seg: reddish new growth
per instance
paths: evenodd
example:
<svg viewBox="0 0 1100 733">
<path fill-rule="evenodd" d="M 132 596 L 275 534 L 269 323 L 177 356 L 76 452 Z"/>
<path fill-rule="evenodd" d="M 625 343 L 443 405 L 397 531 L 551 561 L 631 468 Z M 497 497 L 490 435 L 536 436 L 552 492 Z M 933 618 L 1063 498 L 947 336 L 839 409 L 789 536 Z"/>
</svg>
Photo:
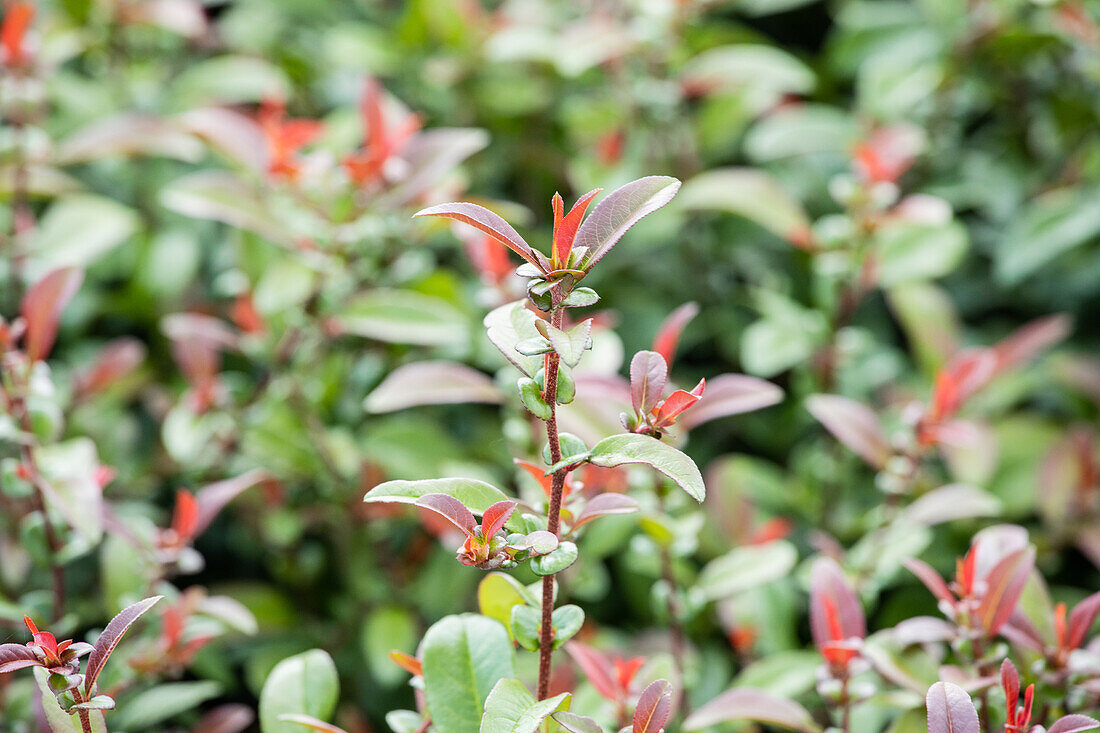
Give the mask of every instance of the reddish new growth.
<svg viewBox="0 0 1100 733">
<path fill-rule="evenodd" d="M 18 68 L 26 66 L 31 60 L 25 43 L 26 35 L 35 15 L 35 7 L 33 3 L 16 1 L 9 3 L 0 28 L 0 63 L 9 68 Z"/>
<path fill-rule="evenodd" d="M 40 631 L 31 619 L 25 615 L 24 622 L 33 639 L 25 645 L 13 644 L 0 644 L 0 674 L 11 672 L 28 667 L 39 666 L 51 672 L 68 676 L 76 675 L 79 671 L 79 659 L 93 650 L 92 645 L 85 643 L 75 643 L 71 640 L 57 641 L 52 632 Z"/>
<path fill-rule="evenodd" d="M 319 136 L 323 128 L 319 121 L 306 119 L 287 119 L 285 103 L 281 100 L 267 99 L 262 103 L 258 116 L 258 121 L 266 139 L 269 153 L 268 173 L 273 177 L 296 181 L 300 172 L 299 151 Z"/>
<path fill-rule="evenodd" d="M 814 642 L 834 677 L 845 678 L 850 675 L 850 665 L 859 655 L 866 632 L 866 622 L 860 601 L 837 563 L 829 558 L 821 558 L 813 565 L 810 596 L 811 628 Z"/>
<path fill-rule="evenodd" d="M 342 163 L 352 181 L 361 187 L 385 177 L 387 162 L 401 150 L 407 142 L 421 127 L 421 122 L 417 114 L 407 114 L 394 124 L 388 121 L 385 106 L 385 91 L 374 78 L 367 80 L 360 108 L 364 131 L 364 144 L 360 150 L 346 157 Z"/>
</svg>

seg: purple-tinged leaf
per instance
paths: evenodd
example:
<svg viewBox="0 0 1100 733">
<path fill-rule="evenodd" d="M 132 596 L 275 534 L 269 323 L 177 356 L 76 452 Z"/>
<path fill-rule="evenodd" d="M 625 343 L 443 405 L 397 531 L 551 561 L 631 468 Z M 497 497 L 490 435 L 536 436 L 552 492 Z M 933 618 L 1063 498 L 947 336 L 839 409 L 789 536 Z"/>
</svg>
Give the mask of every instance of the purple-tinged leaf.
<svg viewBox="0 0 1100 733">
<path fill-rule="evenodd" d="M 408 166 L 408 173 L 388 190 L 379 194 L 377 201 L 378 208 L 397 208 L 422 195 L 458 164 L 488 145 L 489 136 L 484 130 L 473 128 L 446 128 L 441 127 L 420 131 L 411 137 L 399 154 Z"/>
<path fill-rule="evenodd" d="M 633 718 L 633 724 L 632 733 L 659 733 L 664 727 L 671 715 L 672 709 L 672 686 L 667 680 L 659 679 L 647 686 L 640 695 Z"/>
<path fill-rule="evenodd" d="M 429 509 L 446 518 L 467 536 L 472 536 L 477 527 L 477 523 L 473 514 L 461 501 L 445 494 L 428 494 L 421 497 L 416 501 L 416 505 Z"/>
<path fill-rule="evenodd" d="M 477 204 L 466 202 L 453 202 L 426 208 L 416 213 L 413 217 L 429 216 L 446 218 L 462 222 L 474 227 L 489 235 L 515 252 L 528 262 L 534 265 L 543 272 L 547 272 L 545 257 L 536 251 L 520 236 L 516 230 L 501 217 L 493 212 Z"/>
<path fill-rule="evenodd" d="M 50 351 L 56 338 L 60 319 L 64 309 L 80 287 L 84 277 L 83 271 L 75 267 L 66 267 L 51 271 L 29 289 L 24 296 L 21 305 L 21 313 L 26 325 L 24 340 L 24 349 L 30 362 L 37 361 L 46 357 Z"/>
<path fill-rule="evenodd" d="M 482 372 L 462 364 L 445 361 L 424 361 L 401 366 L 389 373 L 383 381 L 367 396 L 364 405 L 368 412 L 377 414 L 391 412 L 415 406 L 466 403 L 500 403 L 504 397 L 494 381 Z"/>
<path fill-rule="evenodd" d="M 585 524 L 603 516 L 619 514 L 626 514 L 638 511 L 638 502 L 626 495 L 617 493 L 603 493 L 589 500 L 572 525 L 573 531 Z"/>
<path fill-rule="evenodd" d="M 941 575 L 934 569 L 926 563 L 916 558 L 908 558 L 903 563 L 928 589 L 937 599 L 951 603 L 955 602 L 955 598 L 948 585 Z"/>
<path fill-rule="evenodd" d="M 1071 317 L 1066 314 L 1055 314 L 1035 319 L 1023 325 L 993 347 L 997 357 L 997 370 L 1001 371 L 1025 363 L 1043 351 L 1065 339 L 1071 333 L 1073 325 Z"/>
<path fill-rule="evenodd" d="M 1071 714 L 1058 719 L 1049 729 L 1048 733 L 1078 733 L 1100 727 L 1100 723 L 1088 716 L 1077 714 Z"/>
<path fill-rule="evenodd" d="M 92 694 L 98 677 L 102 671 L 107 661 L 128 629 L 146 612 L 164 596 L 153 596 L 125 608 L 110 621 L 97 639 L 88 660 L 85 675 L 85 690 L 86 696 Z"/>
<path fill-rule="evenodd" d="M 932 526 L 953 520 L 980 517 L 996 516 L 1001 507 L 1000 501 L 992 495 L 976 487 L 965 484 L 949 484 L 932 490 L 924 494 L 911 503 L 904 511 L 904 518 L 917 524 Z"/>
<path fill-rule="evenodd" d="M 630 380 L 632 404 L 636 412 L 643 415 L 648 414 L 657 404 L 660 400 L 667 380 L 667 373 L 668 367 L 664 358 L 658 353 L 654 351 L 638 351 L 632 359 L 630 366 Z"/>
<path fill-rule="evenodd" d="M 684 723 L 684 731 L 700 730 L 727 721 L 748 720 L 805 733 L 820 733 L 821 729 L 814 721 L 808 711 L 796 702 L 774 696 L 762 690 L 750 688 L 733 688 L 707 703 L 690 715 Z"/>
<path fill-rule="evenodd" d="M 220 154 L 241 165 L 254 175 L 261 175 L 268 169 L 270 156 L 262 128 L 253 118 L 229 109 L 212 107 L 192 110 L 179 115 L 177 120 L 184 129 L 200 138 Z"/>
<path fill-rule="evenodd" d="M 490 540 L 496 533 L 502 529 L 517 507 L 518 502 L 511 500 L 505 500 L 494 504 L 486 509 L 483 515 L 482 527 L 483 537 L 486 541 Z"/>
<path fill-rule="evenodd" d="M 572 641 L 565 644 L 565 649 L 581 669 L 589 681 L 601 696 L 610 701 L 618 702 L 622 692 L 617 682 L 614 668 L 611 659 L 605 654 L 580 642 Z"/>
<path fill-rule="evenodd" d="M 664 206 L 674 197 L 680 186 L 680 180 L 665 176 L 649 176 L 634 181 L 615 190 L 599 203 L 578 230 L 574 242 L 574 247 L 585 247 L 588 252 L 581 264 L 581 269 L 588 271 L 615 245 L 628 230 L 642 218 Z"/>
<path fill-rule="evenodd" d="M 782 401 L 784 393 L 780 388 L 765 380 L 740 374 L 723 374 L 708 380 L 706 391 L 689 412 L 679 422 L 684 429 L 689 430 L 715 419 L 754 411 L 777 404 Z"/>
<path fill-rule="evenodd" d="M 246 490 L 256 485 L 268 477 L 267 473 L 259 469 L 254 469 L 236 477 L 222 480 L 208 485 L 198 490 L 195 496 L 198 511 L 198 515 L 193 535 L 197 536 L 204 532 L 223 509 L 232 501 Z"/>
<path fill-rule="evenodd" d="M 1033 548 L 1029 547 L 1010 554 L 994 567 L 986 579 L 987 589 L 979 604 L 977 615 L 985 631 L 991 636 L 997 633 L 1011 615 L 1017 604 L 1033 567 L 1035 555 Z"/>
<path fill-rule="evenodd" d="M 660 326 L 654 340 L 652 350 L 658 353 L 663 357 L 670 368 L 673 362 L 682 332 L 686 326 L 699 312 L 699 306 L 693 302 L 688 302 L 675 309 Z"/>
<path fill-rule="evenodd" d="M 1045 651 L 1047 644 L 1042 634 L 1035 627 L 1018 606 L 1013 612 L 1008 621 L 1000 628 L 1000 634 L 1012 643 L 1032 650 L 1041 654 Z"/>
<path fill-rule="evenodd" d="M 205 714 L 193 727 L 191 733 L 240 733 L 250 726 L 255 721 L 255 713 L 247 705 L 239 704 L 226 704 L 218 707 Z"/>
<path fill-rule="evenodd" d="M 1089 630 L 1092 626 L 1100 609 L 1100 591 L 1089 596 L 1077 604 L 1070 613 L 1067 626 L 1067 647 L 1072 650 L 1081 647 Z"/>
<path fill-rule="evenodd" d="M 981 733 L 977 712 L 967 692 L 957 685 L 940 681 L 934 684 L 929 688 L 926 698 L 928 733 Z"/>
<path fill-rule="evenodd" d="M 40 665 L 41 662 L 32 648 L 21 644 L 11 643 L 0 644 L 0 674 L 11 672 L 28 667 Z"/>
<path fill-rule="evenodd" d="M 108 388 L 134 371 L 146 358 L 147 349 L 143 343 L 134 338 L 124 337 L 113 340 L 100 351 L 94 363 L 74 376 L 74 389 L 82 397 Z"/>
<path fill-rule="evenodd" d="M 570 733 L 604 733 L 599 724 L 590 718 L 565 711 L 559 711 L 551 716 L 554 720 L 560 724 L 562 728 Z"/>
<path fill-rule="evenodd" d="M 806 404 L 808 410 L 824 427 L 846 446 L 862 458 L 874 468 L 881 469 L 890 457 L 892 452 L 889 443 L 876 414 L 868 407 L 858 402 L 837 395 L 815 394 L 808 398 Z"/>
<path fill-rule="evenodd" d="M 923 644 L 948 641 L 955 637 L 956 627 L 943 619 L 927 616 L 920 616 L 902 620 L 893 628 L 892 635 L 895 642 L 903 647 L 918 644 Z"/>
<path fill-rule="evenodd" d="M 972 539 L 972 546 L 976 552 L 974 574 L 974 580 L 986 580 L 992 569 L 1006 557 L 1015 552 L 1026 548 L 1030 545 L 1028 531 L 1019 525 L 1002 524 L 987 527 L 979 531 Z"/>
<path fill-rule="evenodd" d="M 814 562 L 811 573 L 810 603 L 811 629 L 815 645 L 822 650 L 832 642 L 854 639 L 863 639 L 866 635 L 866 624 L 863 609 L 859 599 L 840 567 L 833 558 L 821 557 Z"/>
</svg>

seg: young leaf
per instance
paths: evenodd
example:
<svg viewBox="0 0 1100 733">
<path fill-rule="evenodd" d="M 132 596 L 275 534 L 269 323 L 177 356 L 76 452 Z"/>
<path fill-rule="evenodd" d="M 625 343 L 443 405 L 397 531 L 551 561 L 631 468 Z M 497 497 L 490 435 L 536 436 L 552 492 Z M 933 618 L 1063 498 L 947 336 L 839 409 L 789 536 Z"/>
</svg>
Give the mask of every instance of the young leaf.
<svg viewBox="0 0 1100 733">
<path fill-rule="evenodd" d="M 852 638 L 863 639 L 866 635 L 866 624 L 863 609 L 859 599 L 836 561 L 826 556 L 815 560 L 811 573 L 810 607 L 811 615 L 811 629 L 815 645 L 821 650 L 830 642 L 847 640 Z"/>
<path fill-rule="evenodd" d="M 574 367 L 578 364 L 584 353 L 591 345 L 591 337 L 592 319 L 587 319 L 567 331 L 563 331 L 547 324 L 547 336 L 554 350 L 569 367 Z"/>
<path fill-rule="evenodd" d="M 808 711 L 796 702 L 776 697 L 761 690 L 749 688 L 733 688 L 707 703 L 690 715 L 684 723 L 684 730 L 689 731 L 701 730 L 725 721 L 748 720 L 803 733 L 821 733 L 821 729 L 813 720 Z"/>
<path fill-rule="evenodd" d="M 573 523 L 572 528 L 574 530 L 602 516 L 632 513 L 638 511 L 638 503 L 630 497 L 623 494 L 611 493 L 604 493 L 594 497 L 585 504 L 584 508 Z"/>
<path fill-rule="evenodd" d="M 941 575 L 934 569 L 926 563 L 916 558 L 908 558 L 903 563 L 928 589 L 937 599 L 951 603 L 955 601 L 954 595 Z"/>
<path fill-rule="evenodd" d="M 445 617 L 430 628 L 423 639 L 421 651 L 427 710 L 437 733 L 469 733 L 479 728 L 485 700 L 499 680 L 514 677 L 512 644 L 503 626 L 496 621 L 472 613 Z"/>
<path fill-rule="evenodd" d="M 566 650 L 581 669 L 598 693 L 606 699 L 613 702 L 618 702 L 623 693 L 618 684 L 613 664 L 608 655 L 580 642 L 570 642 L 565 645 Z"/>
<path fill-rule="evenodd" d="M 472 513 L 462 502 L 455 498 L 445 494 L 438 493 L 425 495 L 416 500 L 416 505 L 430 509 L 448 520 L 469 537 L 473 536 L 477 523 Z M 514 509 L 514 501 L 511 505 Z"/>
<path fill-rule="evenodd" d="M 496 533 L 500 531 L 511 516 L 516 508 L 517 502 L 513 500 L 506 500 L 497 503 L 486 509 L 483 515 L 482 529 L 483 537 L 486 541 L 490 540 Z"/>
<path fill-rule="evenodd" d="M 563 729 L 569 733 L 604 733 L 598 724 L 590 718 L 572 713 L 563 711 L 555 713 L 552 717 L 555 721 L 559 723 Z"/>
<path fill-rule="evenodd" d="M 934 684 L 929 688 L 926 698 L 928 733 L 980 733 L 980 727 L 977 713 L 969 695 L 961 688 L 953 684 L 940 681 Z"/>
<path fill-rule="evenodd" d="M 633 718 L 633 726 L 632 733 L 660 733 L 671 715 L 672 707 L 672 686 L 667 680 L 659 679 L 647 686 L 640 695 Z"/>
<path fill-rule="evenodd" d="M 1029 547 L 1012 553 L 1000 561 L 990 572 L 986 579 L 987 589 L 980 602 L 977 613 L 983 627 L 990 636 L 996 634 L 1013 613 L 1034 565 L 1034 548 Z"/>
<path fill-rule="evenodd" d="M 0 644 L 0 675 L 28 667 L 40 665 L 40 661 L 32 648 L 22 644 L 10 643 Z"/>
<path fill-rule="evenodd" d="M 544 256 L 534 250 L 516 231 L 513 227 L 497 214 L 479 205 L 465 202 L 457 202 L 443 204 L 423 209 L 415 214 L 414 217 L 431 216 L 448 218 L 471 225 L 492 237 L 515 252 L 528 262 L 539 268 L 541 272 L 548 272 Z"/>
<path fill-rule="evenodd" d="M 364 406 L 368 412 L 377 414 L 391 412 L 415 406 L 466 403 L 500 403 L 504 397 L 493 380 L 480 371 L 459 363 L 444 361 L 425 361 L 403 365 L 389 373 L 383 380 L 366 398 Z"/>
<path fill-rule="evenodd" d="M 195 496 L 198 512 L 194 533 L 197 537 L 205 531 L 227 504 L 232 501 L 243 492 L 268 478 L 268 474 L 260 469 L 254 469 L 239 476 L 215 482 L 200 488 Z"/>
<path fill-rule="evenodd" d="M 762 379 L 738 374 L 722 374 L 707 381 L 705 392 L 689 411 L 680 420 L 680 425 L 686 430 L 691 430 L 698 426 L 715 419 L 762 409 L 777 404 L 782 401 L 784 393 L 780 388 Z"/>
<path fill-rule="evenodd" d="M 570 699 L 570 693 L 564 693 L 539 701 L 531 694 L 523 683 L 514 679 L 501 679 L 494 687 L 485 701 L 485 712 L 480 724 L 479 733 L 535 733 L 546 718 L 552 714 L 567 709 Z"/>
<path fill-rule="evenodd" d="M 1100 609 L 1100 591 L 1087 597 L 1075 606 L 1069 616 L 1067 627 L 1067 641 L 1066 646 L 1070 649 L 1076 649 L 1081 647 L 1088 632 L 1091 628 Z"/>
<path fill-rule="evenodd" d="M 604 467 L 613 467 L 626 464 L 641 463 L 651 466 L 672 480 L 697 501 L 702 502 L 705 497 L 705 486 L 702 476 L 694 462 L 685 454 L 669 445 L 649 436 L 637 434 L 620 434 L 603 439 L 592 448 L 591 464 Z"/>
<path fill-rule="evenodd" d="M 124 609 L 109 622 L 97 639 L 88 660 L 85 675 L 85 696 L 91 695 L 95 687 L 96 681 L 108 659 L 128 629 L 147 611 L 164 596 L 154 596 L 143 600 Z"/>
<path fill-rule="evenodd" d="M 1100 723 L 1088 716 L 1077 714 L 1070 714 L 1059 719 L 1049 728 L 1048 733 L 1078 733 L 1100 727 Z"/>
<path fill-rule="evenodd" d="M 567 215 L 562 218 L 559 225 L 554 232 L 554 245 L 557 261 L 563 265 L 568 263 L 570 252 L 573 246 L 577 231 L 592 200 L 603 189 L 597 188 L 585 194 L 579 198 Z"/>
<path fill-rule="evenodd" d="M 652 350 L 662 356 L 668 366 L 671 367 L 674 359 L 676 349 L 679 343 L 683 329 L 700 312 L 697 304 L 693 302 L 688 302 L 675 309 L 660 326 L 654 340 Z"/>
<path fill-rule="evenodd" d="M 642 218 L 667 204 L 674 197 L 680 186 L 680 180 L 664 176 L 649 176 L 631 182 L 614 191 L 599 203 L 577 231 L 573 247 L 586 247 L 588 252 L 581 263 L 581 270 L 590 270 L 619 240 L 628 230 Z"/>
<path fill-rule="evenodd" d="M 479 480 L 463 478 L 444 478 L 412 481 L 396 480 L 383 483 L 376 486 L 365 495 L 363 501 L 367 503 L 395 503 L 416 504 L 420 498 L 429 494 L 444 494 L 456 499 L 472 511 L 481 514 L 492 505 L 509 498 L 499 489 Z"/>
<path fill-rule="evenodd" d="M 322 720 L 331 716 L 335 708 L 339 692 L 339 682 L 336 668 L 329 654 L 319 649 L 314 649 L 280 661 L 274 668 L 264 683 L 260 696 L 259 707 L 260 726 L 264 733 L 300 733 L 301 729 L 296 723 L 284 720 L 283 716 L 290 714 L 305 715 Z"/>
<path fill-rule="evenodd" d="M 631 360 L 630 369 L 630 382 L 632 402 L 636 412 L 643 415 L 648 414 L 659 402 L 665 386 L 668 368 L 666 360 L 662 355 L 654 351 L 638 351 Z"/>
<path fill-rule="evenodd" d="M 881 469 L 892 454 L 889 442 L 874 412 L 866 406 L 853 400 L 835 395 L 817 394 L 807 398 L 806 406 L 810 413 L 840 441 L 876 469 Z"/>
<path fill-rule="evenodd" d="M 46 357 L 54 344 L 62 312 L 79 288 L 84 278 L 83 270 L 73 267 L 66 267 L 51 271 L 27 290 L 21 304 L 21 313 L 26 325 L 24 341 L 24 349 L 30 361 L 37 361 Z"/>
<path fill-rule="evenodd" d="M 525 355 L 517 350 L 517 344 L 540 336 L 535 324 L 539 318 L 525 306 L 525 300 L 520 300 L 499 307 L 487 314 L 483 320 L 488 338 L 507 360 L 529 377 L 533 377 L 542 366 L 543 359 Z"/>
</svg>

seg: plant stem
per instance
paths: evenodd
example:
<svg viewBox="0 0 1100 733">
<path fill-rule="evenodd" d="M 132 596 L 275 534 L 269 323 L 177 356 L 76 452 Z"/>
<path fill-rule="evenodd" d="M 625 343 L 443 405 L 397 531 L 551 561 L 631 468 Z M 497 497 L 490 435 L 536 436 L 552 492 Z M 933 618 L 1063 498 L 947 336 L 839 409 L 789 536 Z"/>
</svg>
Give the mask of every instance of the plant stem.
<svg viewBox="0 0 1100 733">
<path fill-rule="evenodd" d="M 545 575 L 542 580 L 542 586 L 538 699 L 545 699 L 549 693 L 553 639 L 552 615 L 554 603 L 554 575 Z M 544 400 L 550 405 L 550 415 L 546 422 L 546 430 L 552 464 L 556 464 L 562 460 L 556 413 L 556 399 L 559 358 L 558 354 L 551 352 L 548 357 L 545 372 Z M 547 530 L 556 536 L 560 536 L 560 514 L 566 471 L 563 467 L 552 475 Z M 558 329 L 562 326 L 563 312 L 556 308 L 551 311 L 551 325 Z"/>
<path fill-rule="evenodd" d="M 851 699 L 849 693 L 849 676 L 846 672 L 842 682 L 841 702 L 842 710 L 841 731 L 844 733 L 850 733 L 851 729 Z"/>
<path fill-rule="evenodd" d="M 81 725 L 81 729 L 83 733 L 93 733 L 89 711 L 85 710 L 78 710 L 77 715 Z M 82 692 L 78 688 L 73 690 L 73 697 L 77 703 L 84 703 L 86 700 Z"/>
</svg>

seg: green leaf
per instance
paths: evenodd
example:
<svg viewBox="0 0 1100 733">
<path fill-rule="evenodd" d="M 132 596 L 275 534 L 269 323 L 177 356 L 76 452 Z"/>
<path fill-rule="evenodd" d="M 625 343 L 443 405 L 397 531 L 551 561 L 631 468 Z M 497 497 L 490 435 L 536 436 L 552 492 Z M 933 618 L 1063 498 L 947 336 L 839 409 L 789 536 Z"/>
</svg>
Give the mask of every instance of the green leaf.
<svg viewBox="0 0 1100 733">
<path fill-rule="evenodd" d="M 551 406 L 545 401 L 540 386 L 534 379 L 523 377 L 517 383 L 520 399 L 526 409 L 533 415 L 541 420 L 549 420 L 552 414 Z"/>
<path fill-rule="evenodd" d="M 571 291 L 567 297 L 563 299 L 560 305 L 564 307 L 586 307 L 594 305 L 601 299 L 595 290 L 585 287 L 579 287 Z"/>
<path fill-rule="evenodd" d="M 254 188 L 239 177 L 226 171 L 202 171 L 184 176 L 160 190 L 160 204 L 170 210 L 189 217 L 217 221 L 258 234 L 268 240 L 287 248 L 295 246 L 292 233 L 272 215 Z"/>
<path fill-rule="evenodd" d="M 684 82 L 711 92 L 737 92 L 748 88 L 760 93 L 771 93 L 775 99 L 785 93 L 804 95 L 813 90 L 816 82 L 813 71 L 791 54 L 772 46 L 743 43 L 734 45 L 720 46 L 708 49 L 689 61 L 684 67 Z"/>
<path fill-rule="evenodd" d="M 1048 193 L 1024 207 L 999 242 L 994 254 L 996 278 L 1002 283 L 1009 286 L 1017 284 L 1056 258 L 1094 239 L 1100 231 L 1100 188 L 1083 192 L 1071 188 Z"/>
<path fill-rule="evenodd" d="M 697 586 L 708 600 L 717 600 L 784 577 L 791 571 L 797 562 L 798 554 L 794 546 L 786 540 L 776 540 L 762 545 L 749 545 L 738 547 L 708 563 L 703 569 L 697 582 Z"/>
<path fill-rule="evenodd" d="M 478 603 L 481 614 L 498 621 L 509 628 L 510 635 L 514 635 L 511 625 L 513 607 L 524 605 L 539 606 L 539 600 L 521 583 L 505 573 L 492 571 L 483 578 L 478 587 Z"/>
<path fill-rule="evenodd" d="M 579 606 L 568 604 L 555 609 L 552 613 L 552 623 L 554 630 L 553 648 L 558 649 L 578 632 L 583 625 L 585 618 L 584 612 Z"/>
<path fill-rule="evenodd" d="M 968 250 L 968 237 L 966 229 L 959 223 L 950 223 L 943 226 L 903 224 L 885 227 L 877 235 L 876 242 L 879 252 L 879 282 L 885 288 L 909 281 L 934 279 L 955 271 Z"/>
<path fill-rule="evenodd" d="M 122 730 L 146 730 L 181 713 L 197 708 L 203 703 L 216 697 L 221 693 L 221 684 L 211 681 L 180 682 L 157 685 L 125 700 L 119 711 L 112 718 L 112 727 L 117 727 Z"/>
<path fill-rule="evenodd" d="M 393 650 L 412 650 L 418 641 L 419 636 L 416 622 L 409 610 L 398 606 L 385 606 L 371 611 L 363 623 L 360 639 L 364 657 L 373 676 L 384 684 L 392 686 L 402 682 L 406 679 L 406 673 L 391 661 L 389 654 Z"/>
<path fill-rule="evenodd" d="M 765 172 L 744 168 L 725 168 L 704 172 L 686 182 L 680 197 L 680 205 L 690 210 L 716 210 L 732 213 L 750 220 L 780 237 L 795 242 L 805 242 L 810 232 L 809 218 L 800 204 L 775 180 Z"/>
<path fill-rule="evenodd" d="M 82 733 L 80 718 L 76 715 L 70 715 L 61 708 L 57 701 L 55 694 L 51 689 L 48 682 L 50 674 L 47 670 L 41 667 L 33 667 L 34 678 L 41 693 L 41 702 L 43 711 L 52 733 Z M 106 728 L 102 712 L 96 711 L 90 711 L 87 716 L 92 725 L 93 733 L 106 733 Z"/>
<path fill-rule="evenodd" d="M 587 319 L 567 331 L 563 331 L 548 324 L 546 326 L 548 338 L 554 349 L 564 363 L 571 367 L 576 367 L 583 355 L 585 350 L 591 348 L 591 337 L 592 319 Z"/>
<path fill-rule="evenodd" d="M 428 712 L 438 733 L 469 733 L 479 728 L 485 700 L 499 680 L 514 677 L 512 644 L 504 627 L 496 621 L 474 614 L 447 616 L 429 629 L 422 642 L 422 663 Z"/>
<path fill-rule="evenodd" d="M 498 307 L 485 316 L 483 322 L 487 332 L 487 336 L 507 360 L 528 376 L 532 378 L 541 367 L 544 361 L 540 358 L 521 354 L 516 348 L 519 343 L 540 336 L 535 324 L 538 317 L 524 306 L 525 301 L 521 300 Z"/>
<path fill-rule="evenodd" d="M 397 480 L 382 483 L 370 490 L 364 497 L 364 503 L 395 503 L 416 504 L 418 499 L 428 494 L 444 494 L 458 500 L 473 512 L 480 514 L 493 504 L 510 498 L 499 489 L 482 481 L 466 478 L 444 478 L 411 481 Z"/>
<path fill-rule="evenodd" d="M 541 609 L 527 605 L 515 605 L 510 609 L 509 628 L 514 639 L 521 647 L 529 651 L 538 651 L 540 644 Z"/>
<path fill-rule="evenodd" d="M 209 104 L 255 102 L 270 98 L 275 99 L 287 99 L 290 89 L 290 82 L 280 68 L 261 58 L 249 56 L 223 55 L 195 63 L 175 79 L 170 92 L 178 109 L 191 109 Z"/>
<path fill-rule="evenodd" d="M 597 466 L 608 467 L 638 463 L 649 465 L 672 480 L 697 501 L 702 502 L 705 497 L 705 487 L 701 473 L 693 461 L 685 454 L 669 445 L 649 436 L 634 434 L 620 434 L 603 439 L 592 448 L 590 462 Z"/>
<path fill-rule="evenodd" d="M 283 660 L 276 665 L 264 683 L 259 702 L 259 716 L 262 733 L 300 733 L 301 728 L 292 722 L 280 721 L 280 716 L 286 714 L 303 714 L 326 720 L 332 715 L 338 698 L 339 684 L 336 668 L 330 656 L 324 650 L 314 649 Z"/>
<path fill-rule="evenodd" d="M 440 298 L 410 291 L 376 289 L 358 296 L 333 315 L 339 327 L 349 333 L 390 343 L 428 345 L 462 345 L 469 339 L 469 325 L 465 316 L 450 303 Z"/>
<path fill-rule="evenodd" d="M 480 726 L 479 733 L 535 733 L 544 719 L 556 712 L 568 709 L 570 693 L 563 693 L 538 702 L 522 682 L 514 679 L 502 679 L 493 688 L 485 703 L 485 713 Z"/>
<path fill-rule="evenodd" d="M 575 543 L 563 540 L 552 553 L 531 559 L 531 570 L 541 576 L 551 575 L 563 571 L 574 563 L 578 557 L 579 551 Z"/>
<path fill-rule="evenodd" d="M 760 119 L 746 134 L 744 144 L 746 154 L 753 162 L 764 163 L 797 156 L 824 153 L 833 153 L 847 156 L 860 133 L 859 127 L 852 115 L 838 108 L 817 104 L 800 104 L 779 108 Z"/>
<path fill-rule="evenodd" d="M 32 276 L 65 266 L 87 267 L 131 236 L 138 227 L 139 219 L 133 210 L 109 198 L 85 194 L 62 197 L 49 208 L 34 234 L 28 248 L 34 254 Z"/>
</svg>

